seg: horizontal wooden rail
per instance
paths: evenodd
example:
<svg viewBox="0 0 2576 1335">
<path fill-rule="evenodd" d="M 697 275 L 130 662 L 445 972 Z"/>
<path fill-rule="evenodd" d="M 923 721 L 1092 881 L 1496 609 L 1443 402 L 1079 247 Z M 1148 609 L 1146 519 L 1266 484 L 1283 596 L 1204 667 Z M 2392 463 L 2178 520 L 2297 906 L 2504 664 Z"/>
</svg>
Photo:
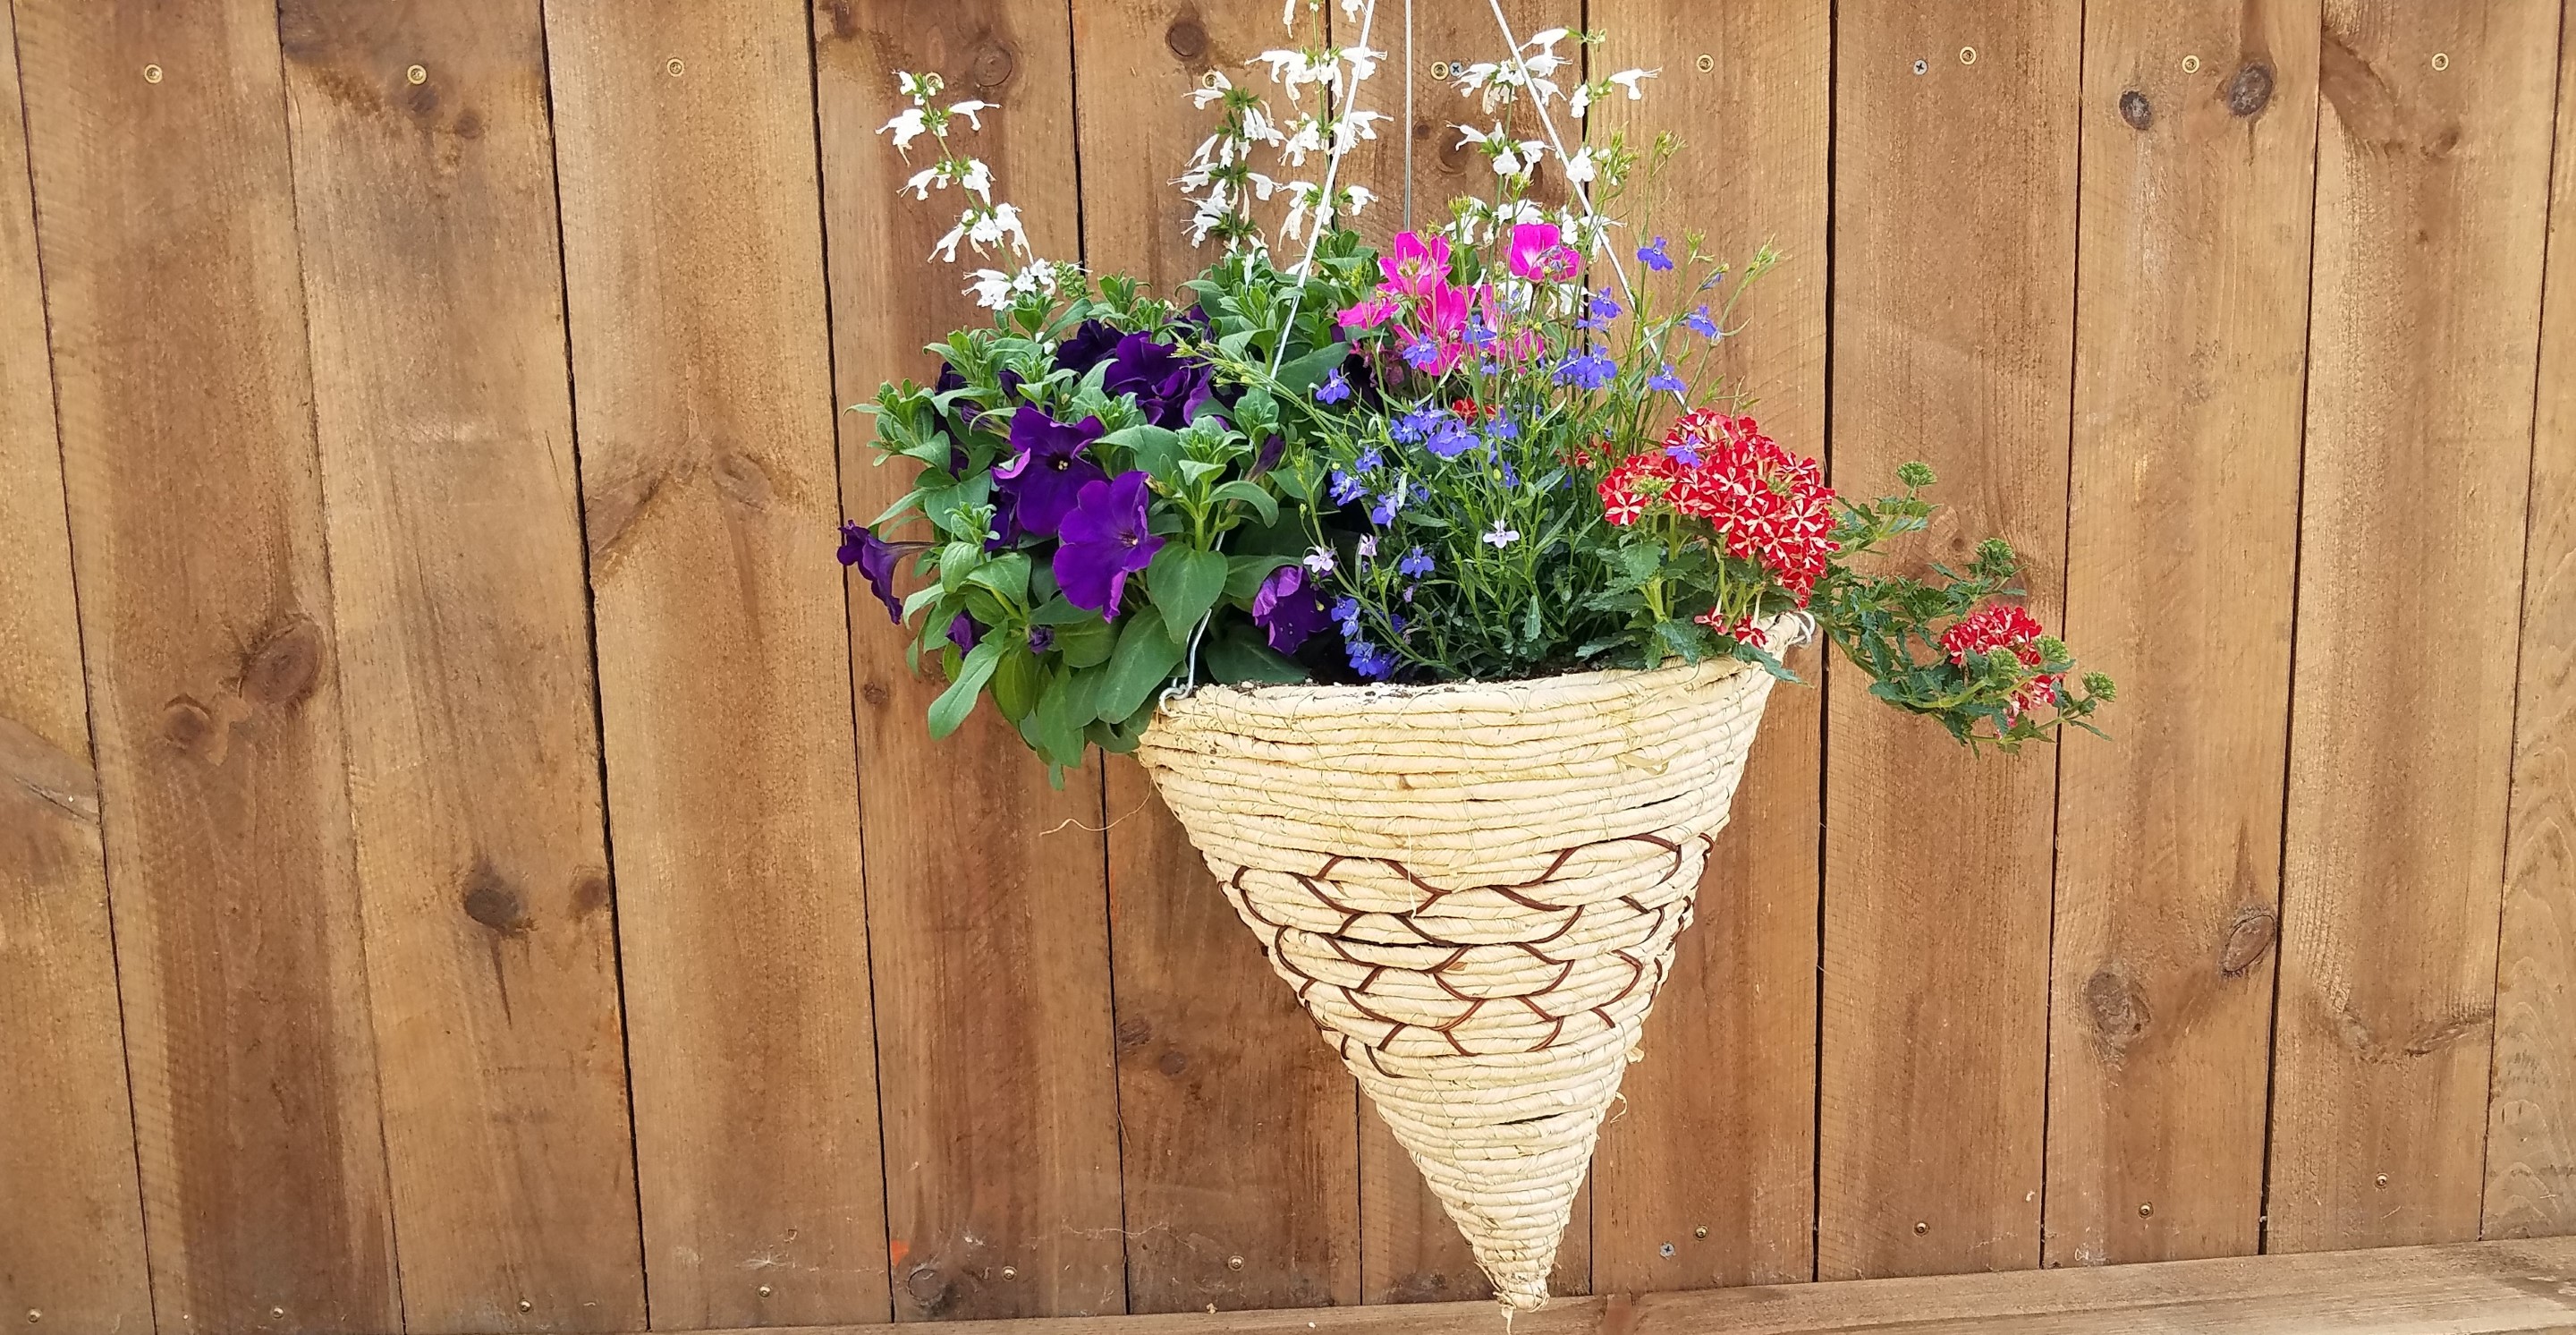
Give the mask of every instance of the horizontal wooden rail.
<svg viewBox="0 0 2576 1335">
<path fill-rule="evenodd" d="M 2401 1335 L 2412 1332 L 2476 1335 L 2576 1331 L 2576 1239 L 2553 1239 L 1897 1279 L 1571 1299 L 1513 1323 L 1513 1335 L 1814 1335 L 1824 1332 L 1903 1332 L 1908 1335 L 2068 1335 L 2191 1332 L 2195 1335 Z M 1300 1335 L 1492 1335 L 1504 1328 L 1493 1303 L 1469 1303 L 970 1322 L 944 1324 L 943 1335 Z M 805 1329 L 802 1335 L 889 1335 L 900 1327 L 873 1325 Z"/>
</svg>

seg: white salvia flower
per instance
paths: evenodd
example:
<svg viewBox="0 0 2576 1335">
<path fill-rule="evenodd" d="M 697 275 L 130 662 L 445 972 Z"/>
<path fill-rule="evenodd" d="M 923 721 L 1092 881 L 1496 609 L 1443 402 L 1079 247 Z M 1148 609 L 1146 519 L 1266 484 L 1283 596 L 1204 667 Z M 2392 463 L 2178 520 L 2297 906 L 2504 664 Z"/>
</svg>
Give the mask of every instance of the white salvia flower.
<svg viewBox="0 0 2576 1335">
<path fill-rule="evenodd" d="M 1278 147 L 1279 155 L 1284 165 L 1302 167 L 1309 152 L 1322 151 L 1324 144 L 1320 123 L 1314 118 L 1308 117 L 1294 122 L 1294 130 Z"/>
<path fill-rule="evenodd" d="M 1321 189 L 1313 183 L 1304 181 L 1293 181 L 1284 184 L 1290 195 L 1290 206 L 1281 230 L 1282 237 L 1293 241 L 1302 235 L 1302 226 L 1308 210 L 1316 210 L 1318 226 L 1322 225 L 1327 215 L 1317 207 Z"/>
<path fill-rule="evenodd" d="M 937 184 L 941 184 L 941 167 L 934 166 L 920 170 L 907 180 L 897 193 L 912 192 L 917 200 L 926 200 L 930 189 Z"/>
<path fill-rule="evenodd" d="M 1268 114 L 1265 107 L 1257 104 L 1244 110 L 1244 135 L 1250 141 L 1276 145 L 1282 142 L 1285 136 L 1284 132 Z"/>
<path fill-rule="evenodd" d="M 1211 69 L 1202 84 L 1195 87 L 1189 95 L 1195 107 L 1204 108 L 1211 102 L 1222 98 L 1233 87 L 1221 70 Z"/>
<path fill-rule="evenodd" d="M 900 112 L 879 129 L 879 133 L 893 133 L 894 145 L 900 152 L 906 150 L 910 142 L 927 130 L 925 112 L 917 106 Z"/>
<path fill-rule="evenodd" d="M 1386 53 L 1382 51 L 1373 51 L 1363 47 L 1345 48 L 1341 54 L 1349 69 L 1349 83 L 1354 86 L 1372 77 L 1378 65 L 1385 57 Z"/>
<path fill-rule="evenodd" d="M 1570 96 L 1568 103 L 1568 112 L 1575 120 L 1584 118 L 1592 98 L 1592 92 L 1589 84 L 1579 82 Z"/>
<path fill-rule="evenodd" d="M 1618 86 L 1624 88 L 1630 100 L 1639 100 L 1643 95 L 1639 84 L 1643 79 L 1658 76 L 1661 71 L 1633 68 L 1612 74 L 1605 80 L 1606 84 Z"/>
<path fill-rule="evenodd" d="M 1507 547 L 1520 538 L 1520 533 L 1507 527 L 1504 521 L 1498 518 L 1491 529 L 1481 535 L 1483 541 L 1499 550 Z"/>
<path fill-rule="evenodd" d="M 952 104 L 948 110 L 952 116 L 961 115 L 967 118 L 974 129 L 980 132 L 981 126 L 979 115 L 980 111 L 993 108 L 996 104 L 980 100 L 968 100 Z"/>
<path fill-rule="evenodd" d="M 1378 197 L 1365 186 L 1353 185 L 1342 190 L 1345 203 L 1342 217 L 1349 218 L 1356 218 L 1368 204 L 1374 202 Z"/>
<path fill-rule="evenodd" d="M 966 223 L 962 221 L 954 226 L 935 243 L 930 256 L 940 259 L 944 262 L 955 263 L 957 248 L 966 235 Z"/>
<path fill-rule="evenodd" d="M 971 274 L 972 282 L 967 290 L 975 297 L 978 305 L 988 309 L 998 309 L 1010 303 L 1011 276 L 995 269 L 980 269 Z"/>
<path fill-rule="evenodd" d="M 1377 138 L 1376 123 L 1387 118 L 1383 113 L 1366 110 L 1352 110 L 1333 123 L 1331 152 L 1337 157 L 1348 154 L 1359 140 Z"/>
<path fill-rule="evenodd" d="M 957 180 L 962 188 L 975 194 L 987 204 L 991 203 L 990 188 L 992 176 L 987 165 L 979 159 L 965 159 Z"/>
<path fill-rule="evenodd" d="M 917 105 L 926 105 L 928 99 L 937 94 L 944 85 L 944 81 L 936 73 L 921 75 L 899 70 L 897 74 L 899 90 L 905 95 L 914 99 Z"/>
<path fill-rule="evenodd" d="M 1580 184 L 1592 182 L 1596 177 L 1597 172 L 1594 147 L 1588 144 L 1564 160 L 1564 173 L 1569 181 Z"/>
<path fill-rule="evenodd" d="M 1363 0 L 1341 0 L 1341 6 L 1346 18 L 1357 20 L 1360 16 L 1363 8 Z"/>
</svg>

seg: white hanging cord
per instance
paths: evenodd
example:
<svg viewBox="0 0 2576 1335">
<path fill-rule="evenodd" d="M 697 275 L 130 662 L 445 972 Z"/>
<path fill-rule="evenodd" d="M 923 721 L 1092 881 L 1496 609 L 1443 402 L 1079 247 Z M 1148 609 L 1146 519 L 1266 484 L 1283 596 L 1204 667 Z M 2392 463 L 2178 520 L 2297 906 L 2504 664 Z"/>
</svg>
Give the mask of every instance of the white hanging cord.
<svg viewBox="0 0 2576 1335">
<path fill-rule="evenodd" d="M 1410 231 L 1414 225 L 1414 203 L 1413 164 L 1415 115 L 1414 92 L 1414 29 L 1413 0 L 1404 0 L 1405 31 L 1403 48 L 1404 86 L 1402 210 L 1405 230 Z"/>
<path fill-rule="evenodd" d="M 1328 210 L 1335 210 L 1334 188 L 1342 153 L 1328 152 L 1328 164 L 1303 258 L 1295 271 L 1300 281 L 1292 293 L 1280 337 L 1275 344 L 1269 372 L 1276 376 L 1303 294 L 1305 284 L 1311 275 L 1311 264 L 1325 228 L 1324 219 Z M 1328 146 L 1340 140 L 1340 127 L 1357 108 L 1356 92 L 1357 80 L 1352 80 L 1349 106 L 1340 108 Z M 1357 49 L 1367 51 L 1377 0 L 1367 0 Z M 1330 214 L 1337 223 L 1340 215 L 1336 211 Z M 1410 145 L 1410 126 L 1406 130 Z"/>
<path fill-rule="evenodd" d="M 1536 108 L 1560 164 L 1568 159 L 1562 140 L 1543 99 L 1538 96 L 1520 46 L 1498 0 L 1488 0 L 1514 64 L 1521 74 L 1523 93 Z M 1608 257 L 1631 312 L 1636 310 L 1637 300 L 1615 246 L 1607 247 Z M 1600 217 L 1583 182 L 1575 180 L 1569 175 L 1568 182 L 1583 210 L 1587 222 L 1598 222 Z M 1650 334 L 1647 341 L 1660 367 L 1664 356 L 1659 339 Z M 1689 402 L 1683 391 L 1675 390 L 1672 395 L 1686 410 Z"/>
</svg>

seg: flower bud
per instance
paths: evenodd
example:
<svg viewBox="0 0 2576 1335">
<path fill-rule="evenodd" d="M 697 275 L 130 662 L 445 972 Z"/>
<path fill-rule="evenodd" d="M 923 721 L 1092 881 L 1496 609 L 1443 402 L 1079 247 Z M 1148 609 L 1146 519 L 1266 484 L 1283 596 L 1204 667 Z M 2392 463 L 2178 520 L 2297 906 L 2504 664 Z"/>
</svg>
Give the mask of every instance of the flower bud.
<svg viewBox="0 0 2576 1335">
<path fill-rule="evenodd" d="M 1936 480 L 1934 472 L 1927 464 L 1917 461 L 1911 461 L 1900 465 L 1897 471 L 1898 481 L 1911 488 L 1919 488 L 1932 485 Z"/>
</svg>

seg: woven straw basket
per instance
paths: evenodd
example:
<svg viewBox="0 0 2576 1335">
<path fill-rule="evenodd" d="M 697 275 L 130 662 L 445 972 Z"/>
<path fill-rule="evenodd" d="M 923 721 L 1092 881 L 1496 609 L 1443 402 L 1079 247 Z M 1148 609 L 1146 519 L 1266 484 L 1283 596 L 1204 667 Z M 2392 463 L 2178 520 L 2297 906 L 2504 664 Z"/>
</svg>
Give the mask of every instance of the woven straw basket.
<svg viewBox="0 0 2576 1335">
<path fill-rule="evenodd" d="M 1507 683 L 1398 687 L 1319 686 L 1207 687 L 1166 701 L 1137 753 L 1239 913 L 1442 1200 L 1507 1309 L 1536 1309 L 1605 1116 L 1692 910 L 1706 855 L 1726 815 L 1774 678 L 1727 659 L 1641 672 L 1595 672 Z M 1772 628 L 1774 645 L 1797 631 L 1787 618 Z"/>
</svg>

